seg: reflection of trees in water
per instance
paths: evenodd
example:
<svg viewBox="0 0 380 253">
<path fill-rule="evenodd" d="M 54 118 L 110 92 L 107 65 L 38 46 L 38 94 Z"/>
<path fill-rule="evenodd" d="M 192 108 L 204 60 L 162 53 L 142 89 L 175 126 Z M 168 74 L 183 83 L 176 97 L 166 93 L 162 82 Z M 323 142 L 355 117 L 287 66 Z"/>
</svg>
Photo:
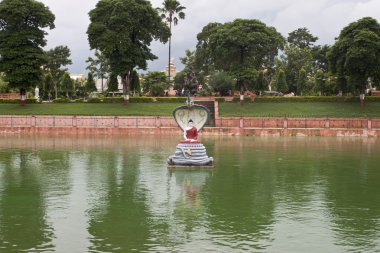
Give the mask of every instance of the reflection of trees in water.
<svg viewBox="0 0 380 253">
<path fill-rule="evenodd" d="M 39 165 L 39 159 L 34 152 L 18 151 L 10 150 L 8 153 L 2 152 L 2 161 L 5 161 L 2 171 L 1 181 L 0 206 L 0 251 L 11 252 L 51 250 L 53 246 L 51 244 L 53 233 L 46 220 L 46 206 L 42 179 L 44 172 Z"/>
<path fill-rule="evenodd" d="M 379 199 L 380 193 L 380 189 L 379 185 L 380 179 L 380 174 L 378 170 L 380 162 L 379 156 L 365 157 L 361 157 L 360 154 L 351 153 L 346 155 L 341 162 L 342 166 L 330 166 L 326 168 L 329 173 L 326 193 L 326 197 L 331 216 L 331 220 L 334 224 L 333 229 L 336 234 L 336 244 L 346 247 L 349 251 L 360 252 L 375 252 L 380 249 L 380 243 L 379 238 L 380 232 L 379 228 L 380 214 L 380 203 Z"/>
<path fill-rule="evenodd" d="M 143 190 L 139 187 L 138 182 L 139 175 L 138 158 L 134 152 L 123 154 L 107 153 L 92 153 L 97 157 L 89 157 L 89 161 L 103 161 L 99 163 L 89 162 L 88 175 L 91 185 L 89 191 L 94 191 L 102 197 L 102 199 L 97 199 L 93 206 L 89 211 L 89 226 L 88 230 L 92 237 L 90 250 L 94 250 L 104 252 L 130 252 L 134 250 L 138 252 L 149 250 L 148 239 L 150 237 L 149 224 L 150 215 L 147 211 L 146 200 L 146 195 Z M 105 170 L 101 174 L 105 177 L 103 178 L 96 176 L 99 170 Z M 92 177 L 94 174 L 96 178 Z"/>
<path fill-rule="evenodd" d="M 223 164 L 223 170 L 216 169 L 215 173 L 212 179 L 204 189 L 207 200 L 205 201 L 209 223 L 209 234 L 217 236 L 225 247 L 227 241 L 232 246 L 230 247 L 241 250 L 258 250 L 266 247 L 265 243 L 270 239 L 271 227 L 274 222 L 274 183 L 271 175 L 274 173 L 273 169 L 263 166 L 260 170 L 261 162 L 257 160 L 240 160 L 239 157 L 249 157 L 245 154 L 250 150 L 229 147 L 225 151 L 223 146 L 216 148 L 215 155 L 217 158 L 216 164 Z M 217 239 L 214 243 L 218 243 Z"/>
</svg>

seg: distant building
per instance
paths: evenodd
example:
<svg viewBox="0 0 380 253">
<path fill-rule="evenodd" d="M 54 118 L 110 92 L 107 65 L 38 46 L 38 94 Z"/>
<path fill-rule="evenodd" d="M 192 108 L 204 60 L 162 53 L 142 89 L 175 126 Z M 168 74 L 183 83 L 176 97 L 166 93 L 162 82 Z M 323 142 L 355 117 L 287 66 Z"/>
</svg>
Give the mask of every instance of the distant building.
<svg viewBox="0 0 380 253">
<path fill-rule="evenodd" d="M 101 78 L 97 78 L 99 79 L 96 79 L 95 84 L 98 92 L 102 92 L 102 80 Z M 108 80 L 107 78 L 103 78 L 103 87 L 103 91 L 107 91 L 108 87 Z M 121 80 L 121 78 L 118 78 L 118 89 L 119 91 L 123 91 L 123 86 Z"/>
<path fill-rule="evenodd" d="M 79 79 L 80 80 L 84 80 L 85 78 L 83 74 L 70 74 L 71 79 L 75 80 Z"/>
<path fill-rule="evenodd" d="M 173 58 L 170 60 L 170 80 L 173 81 L 176 74 L 177 74 L 177 70 L 176 67 L 173 62 L 174 59 Z M 169 70 L 169 65 L 167 66 L 166 66 L 165 70 L 161 71 L 163 72 L 167 75 L 165 76 L 168 76 Z"/>
</svg>

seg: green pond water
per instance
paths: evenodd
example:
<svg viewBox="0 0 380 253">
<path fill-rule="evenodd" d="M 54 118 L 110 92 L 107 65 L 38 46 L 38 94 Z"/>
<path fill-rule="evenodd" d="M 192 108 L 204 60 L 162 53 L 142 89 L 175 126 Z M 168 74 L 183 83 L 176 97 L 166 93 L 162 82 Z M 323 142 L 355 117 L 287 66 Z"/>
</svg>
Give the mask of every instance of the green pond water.
<svg viewBox="0 0 380 253">
<path fill-rule="evenodd" d="M 266 138 L 244 137 L 201 137 L 209 155 L 215 158 L 214 170 L 168 171 L 166 164 L 167 157 L 173 154 L 181 136 L 147 137 L 102 136 L 72 137 L 13 136 L 0 136 L 0 252 L 79 252 L 303 252 L 380 252 L 380 140 L 373 138 Z"/>
</svg>

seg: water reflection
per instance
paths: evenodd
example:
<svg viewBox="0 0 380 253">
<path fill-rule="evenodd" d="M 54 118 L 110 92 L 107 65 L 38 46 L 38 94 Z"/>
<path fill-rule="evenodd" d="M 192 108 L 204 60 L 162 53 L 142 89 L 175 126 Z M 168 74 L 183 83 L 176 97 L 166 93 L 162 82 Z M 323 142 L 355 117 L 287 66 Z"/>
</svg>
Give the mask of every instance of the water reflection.
<svg viewBox="0 0 380 253">
<path fill-rule="evenodd" d="M 32 136 L 1 136 L 0 141 L 0 252 L 35 252 L 39 251 L 58 252 L 288 252 L 380 252 L 380 208 L 378 183 L 380 179 L 379 162 L 380 139 L 321 138 L 202 138 L 209 155 L 215 157 L 215 170 L 177 171 L 167 171 L 166 159 L 174 150 L 179 139 L 159 137 L 112 137 L 106 136 L 73 138 Z"/>
<path fill-rule="evenodd" d="M 43 172 L 39 165 L 42 161 L 40 161 L 38 155 L 32 151 L 12 150 L 14 151 L 0 151 L 1 156 L 0 207 L 0 252 L 17 252 L 24 251 L 28 252 L 35 251 L 48 250 L 52 248 L 51 242 L 53 235 L 53 230 L 46 218 L 46 200 L 44 195 L 45 191 L 43 183 L 40 178 Z"/>
</svg>

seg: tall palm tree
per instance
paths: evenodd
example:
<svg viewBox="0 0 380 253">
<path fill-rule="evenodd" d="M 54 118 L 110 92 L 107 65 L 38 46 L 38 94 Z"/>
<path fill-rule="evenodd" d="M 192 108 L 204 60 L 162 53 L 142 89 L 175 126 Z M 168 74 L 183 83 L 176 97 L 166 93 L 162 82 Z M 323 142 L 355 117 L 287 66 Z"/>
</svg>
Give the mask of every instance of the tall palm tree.
<svg viewBox="0 0 380 253">
<path fill-rule="evenodd" d="M 178 18 L 180 19 L 184 19 L 186 14 L 182 11 L 187 8 L 185 7 L 180 5 L 180 3 L 176 0 L 164 0 L 163 5 L 162 3 L 162 8 L 157 8 L 160 13 L 161 11 L 161 17 L 167 21 L 169 25 L 170 32 L 171 34 L 172 23 L 177 26 L 178 22 Z M 168 69 L 168 82 L 170 85 L 170 79 L 171 65 L 170 67 L 171 59 L 171 36 L 170 34 L 169 41 L 169 48 Z"/>
</svg>

